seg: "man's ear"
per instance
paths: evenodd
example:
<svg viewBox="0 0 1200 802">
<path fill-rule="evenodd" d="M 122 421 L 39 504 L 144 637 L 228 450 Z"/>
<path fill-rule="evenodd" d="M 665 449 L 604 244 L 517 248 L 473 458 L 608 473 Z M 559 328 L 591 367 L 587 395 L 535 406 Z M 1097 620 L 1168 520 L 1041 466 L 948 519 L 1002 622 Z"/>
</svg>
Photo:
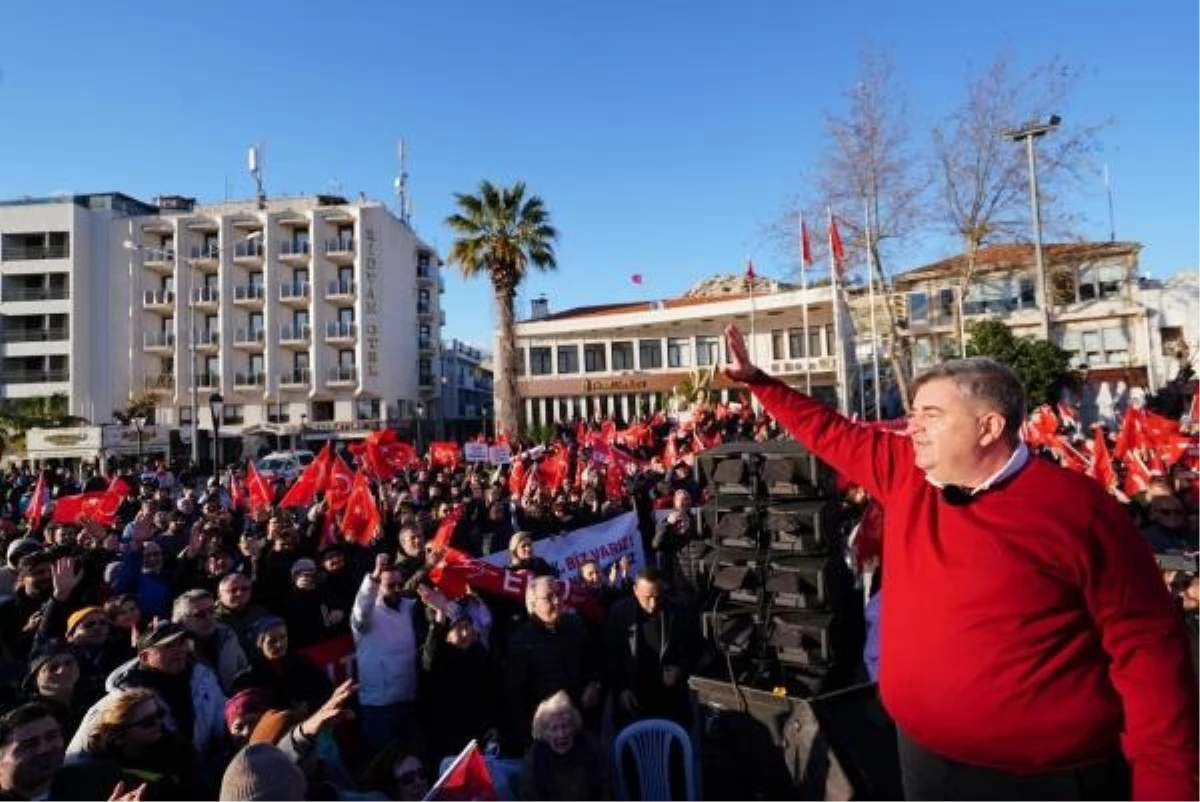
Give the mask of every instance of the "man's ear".
<svg viewBox="0 0 1200 802">
<path fill-rule="evenodd" d="M 1005 419 L 1001 413 L 993 411 L 987 411 L 980 417 L 978 426 L 979 430 L 979 445 L 986 447 L 1003 438 L 1005 426 Z"/>
</svg>

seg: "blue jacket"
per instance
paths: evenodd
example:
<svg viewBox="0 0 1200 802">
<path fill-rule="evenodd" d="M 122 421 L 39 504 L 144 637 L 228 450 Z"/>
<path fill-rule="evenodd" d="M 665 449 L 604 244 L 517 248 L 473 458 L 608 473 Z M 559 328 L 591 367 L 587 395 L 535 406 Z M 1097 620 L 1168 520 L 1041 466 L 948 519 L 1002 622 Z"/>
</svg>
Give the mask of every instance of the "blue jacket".
<svg viewBox="0 0 1200 802">
<path fill-rule="evenodd" d="M 147 574 L 142 572 L 142 553 L 140 549 L 136 551 L 130 550 L 122 557 L 121 565 L 113 585 L 113 590 L 119 594 L 129 593 L 135 595 L 144 621 L 148 621 L 156 616 L 165 620 L 170 618 L 173 594 L 169 578 L 160 574 Z"/>
<path fill-rule="evenodd" d="M 867 628 L 866 641 L 864 649 L 864 662 L 869 678 L 873 682 L 878 682 L 880 651 L 880 610 L 882 590 L 870 598 L 865 609 L 865 616 Z"/>
</svg>

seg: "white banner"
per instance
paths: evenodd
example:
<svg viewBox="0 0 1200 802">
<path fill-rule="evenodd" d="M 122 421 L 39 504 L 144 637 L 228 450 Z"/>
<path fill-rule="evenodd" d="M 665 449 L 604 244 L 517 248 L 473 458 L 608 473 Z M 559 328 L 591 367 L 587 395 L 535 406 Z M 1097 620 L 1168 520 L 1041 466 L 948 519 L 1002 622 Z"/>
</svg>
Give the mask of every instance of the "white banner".
<svg viewBox="0 0 1200 802">
<path fill-rule="evenodd" d="M 464 457 L 467 462 L 489 462 L 489 448 L 486 443 L 476 442 L 466 442 L 463 446 Z"/>
<path fill-rule="evenodd" d="M 512 453 L 510 445 L 506 443 L 491 445 L 488 451 L 488 461 L 496 465 L 512 463 Z"/>
<path fill-rule="evenodd" d="M 560 579 L 573 579 L 577 574 L 579 566 L 589 559 L 595 560 L 603 574 L 623 555 L 628 555 L 632 561 L 630 572 L 631 576 L 646 564 L 642 540 L 638 527 L 637 513 L 629 512 L 598 524 L 575 530 L 561 535 L 534 541 L 533 550 L 535 555 L 544 559 L 554 567 Z M 510 552 L 506 551 L 492 553 L 483 558 L 485 562 L 500 566 L 508 566 Z"/>
</svg>

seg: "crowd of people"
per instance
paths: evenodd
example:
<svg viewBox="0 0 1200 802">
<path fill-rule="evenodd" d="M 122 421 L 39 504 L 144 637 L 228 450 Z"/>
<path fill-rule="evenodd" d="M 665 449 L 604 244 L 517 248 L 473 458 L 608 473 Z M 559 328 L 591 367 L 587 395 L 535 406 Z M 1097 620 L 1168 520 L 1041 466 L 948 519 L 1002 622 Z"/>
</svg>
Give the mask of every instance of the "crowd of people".
<svg viewBox="0 0 1200 802">
<path fill-rule="evenodd" d="M 111 515 L 59 521 L 54 508 L 73 495 L 112 492 L 112 477 L 12 468 L 0 478 L 0 540 L 5 558 L 0 583 L 0 799 L 423 799 L 443 762 L 474 739 L 487 755 L 521 762 L 511 793 L 523 799 L 612 798 L 607 746 L 616 730 L 643 717 L 667 718 L 691 729 L 697 713 L 687 681 L 713 655 L 701 632 L 697 601 L 708 589 L 689 547 L 700 537 L 692 510 L 706 501 L 693 456 L 716 441 L 786 436 L 774 417 L 746 403 L 695 409 L 686 427 L 661 415 L 626 426 L 606 420 L 559 425 L 551 444 L 515 443 L 513 465 L 436 464 L 427 457 L 370 484 L 380 523 L 367 539 L 344 537 L 327 493 L 300 507 L 283 506 L 289 487 L 275 483 L 270 503 L 249 508 L 234 473 L 196 486 L 157 463 L 126 474 Z M 1165 479 L 1135 501 L 1147 543 L 1182 562 L 1166 564 L 1164 579 L 1196 632 L 1195 507 Z M 648 564 L 634 571 L 628 559 L 587 560 L 565 577 L 533 552 L 540 539 L 596 524 L 634 511 Z M 879 574 L 881 549 L 868 547 L 872 497 L 897 515 L 885 486 L 834 460 L 856 482 L 838 502 L 851 538 L 837 543 L 850 565 Z M 521 598 L 479 592 L 452 595 L 435 580 L 448 548 L 474 559 L 507 550 L 506 570 L 525 579 Z M 898 590 L 867 605 L 867 649 L 854 655 L 853 680 L 874 679 L 882 659 L 908 668 L 911 658 L 879 649 L 879 611 L 911 603 Z M 579 580 L 591 603 L 586 610 L 566 608 L 555 579 Z M 553 451 L 566 469 L 548 482 L 537 464 Z M 353 658 L 336 671 L 322 655 L 337 643 Z M 53 500 L 32 516 L 40 486 Z M 778 399 L 766 398 L 767 409 L 780 415 Z"/>
</svg>

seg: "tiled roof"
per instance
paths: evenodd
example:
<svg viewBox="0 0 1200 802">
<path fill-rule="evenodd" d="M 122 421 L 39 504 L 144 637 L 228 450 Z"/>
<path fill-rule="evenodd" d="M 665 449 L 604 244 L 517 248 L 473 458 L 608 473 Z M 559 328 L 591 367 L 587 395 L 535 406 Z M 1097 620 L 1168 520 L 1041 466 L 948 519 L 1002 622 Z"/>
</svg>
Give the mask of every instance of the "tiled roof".
<svg viewBox="0 0 1200 802">
<path fill-rule="evenodd" d="M 638 302 L 594 305 L 575 307 L 540 318 L 522 320 L 521 323 L 538 323 L 585 317 L 593 317 L 619 314 L 645 312 L 690 307 L 748 297 L 748 293 L 731 293 L 726 295 L 716 296 L 688 297 Z"/>
<path fill-rule="evenodd" d="M 1134 242 L 1114 242 L 1086 243 L 1053 243 L 1043 244 L 1043 257 L 1048 265 L 1055 263 L 1116 256 L 1135 255 L 1141 250 L 1141 244 Z M 1030 243 L 1008 243 L 985 247 L 978 252 L 976 259 L 976 271 L 987 271 L 1013 267 L 1032 265 L 1035 261 L 1034 246 Z M 898 274 L 894 278 L 900 281 L 959 271 L 966 265 L 966 257 L 962 253 L 942 260 Z"/>
</svg>

